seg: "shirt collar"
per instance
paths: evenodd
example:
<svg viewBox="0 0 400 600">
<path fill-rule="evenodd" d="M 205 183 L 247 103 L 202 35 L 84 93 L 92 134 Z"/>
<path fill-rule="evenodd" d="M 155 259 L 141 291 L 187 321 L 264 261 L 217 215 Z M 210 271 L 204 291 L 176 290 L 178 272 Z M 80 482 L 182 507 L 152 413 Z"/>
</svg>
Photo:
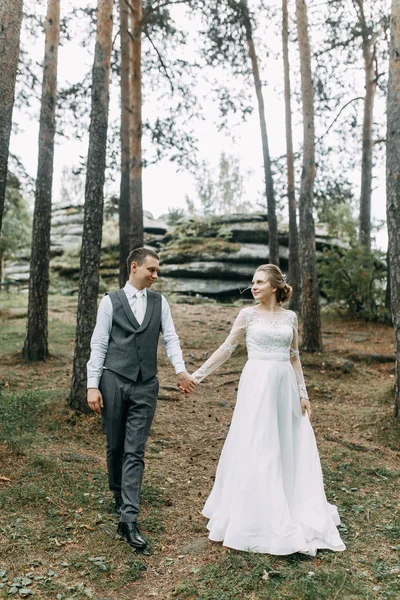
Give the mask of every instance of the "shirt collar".
<svg viewBox="0 0 400 600">
<path fill-rule="evenodd" d="M 129 280 L 124 287 L 124 290 L 129 296 L 134 297 L 138 290 L 138 289 L 131 284 L 130 285 Z M 144 290 L 140 290 L 143 292 L 143 296 L 147 298 L 147 289 L 145 288 L 142 289 Z"/>
</svg>

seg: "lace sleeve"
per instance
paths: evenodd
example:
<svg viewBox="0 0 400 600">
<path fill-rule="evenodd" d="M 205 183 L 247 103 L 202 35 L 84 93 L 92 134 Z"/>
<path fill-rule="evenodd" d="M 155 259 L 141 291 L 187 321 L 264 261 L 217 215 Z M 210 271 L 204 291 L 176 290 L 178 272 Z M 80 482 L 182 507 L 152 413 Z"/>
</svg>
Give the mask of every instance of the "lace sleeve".
<svg viewBox="0 0 400 600">
<path fill-rule="evenodd" d="M 298 321 L 296 313 L 293 313 L 293 337 L 291 346 L 290 351 L 290 360 L 296 376 L 300 397 L 308 399 L 308 396 L 303 374 L 302 367 L 299 354 L 298 345 Z"/>
<path fill-rule="evenodd" d="M 196 381 L 200 382 L 225 362 L 229 358 L 244 336 L 246 327 L 246 316 L 245 309 L 242 309 L 237 316 L 230 333 L 226 340 L 197 371 L 192 374 Z"/>
</svg>

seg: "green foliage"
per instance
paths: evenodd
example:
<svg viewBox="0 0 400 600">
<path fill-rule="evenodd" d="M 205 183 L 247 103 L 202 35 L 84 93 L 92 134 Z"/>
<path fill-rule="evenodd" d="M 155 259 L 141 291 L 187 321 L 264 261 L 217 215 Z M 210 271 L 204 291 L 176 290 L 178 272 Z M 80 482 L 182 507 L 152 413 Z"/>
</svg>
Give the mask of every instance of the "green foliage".
<svg viewBox="0 0 400 600">
<path fill-rule="evenodd" d="M 230 228 L 225 225 L 222 225 L 218 230 L 218 237 L 228 241 L 232 238 L 232 232 Z"/>
<path fill-rule="evenodd" d="M 203 219 L 196 217 L 194 217 L 189 220 L 176 226 L 169 242 L 169 245 L 174 245 L 178 243 L 187 241 L 188 240 L 193 241 L 194 238 L 198 238 L 205 237 L 208 231 L 211 232 L 211 219 Z M 212 238 L 217 234 L 213 232 Z"/>
<path fill-rule="evenodd" d="M 201 212 L 205 216 L 222 214 L 239 213 L 249 213 L 252 209 L 251 203 L 244 199 L 245 190 L 244 181 L 244 177 L 240 170 L 240 164 L 238 158 L 233 156 L 227 156 L 223 151 L 220 157 L 218 174 L 216 175 L 211 171 L 207 162 L 203 161 L 195 178 L 196 182 L 196 190 Z M 189 213 L 194 213 L 196 202 L 187 197 L 187 202 Z"/>
<path fill-rule="evenodd" d="M 0 258 L 8 259 L 19 251 L 28 249 L 30 247 L 31 235 L 32 219 L 28 203 L 22 195 L 20 189 L 20 182 L 13 174 L 8 173 L 7 185 L 5 198 L 4 213 L 2 231 L 0 238 Z"/>
<path fill-rule="evenodd" d="M 319 274 L 323 293 L 329 301 L 337 304 L 339 309 L 346 309 L 356 316 L 369 321 L 375 321 L 388 322 L 389 318 L 388 311 L 385 307 L 385 293 L 387 274 L 387 270 L 382 253 L 377 251 L 372 252 L 360 245 L 354 245 L 348 249 L 333 248 L 324 250 L 322 258 L 319 262 Z"/>
<path fill-rule="evenodd" d="M 84 174 L 79 169 L 71 168 L 64 166 L 62 170 L 61 177 L 60 201 L 63 206 L 83 206 L 85 199 L 85 185 Z"/>
<path fill-rule="evenodd" d="M 168 252 L 184 253 L 186 257 L 192 256 L 191 260 L 195 260 L 201 254 L 208 253 L 212 254 L 221 252 L 228 253 L 235 252 L 240 249 L 240 245 L 230 241 L 231 237 L 231 230 L 225 225 L 221 225 L 217 218 L 212 216 L 206 219 L 194 216 L 189 220 L 185 221 L 174 228 L 173 234 L 166 236 L 165 240 L 167 243 Z"/>
<path fill-rule="evenodd" d="M 315 196 L 315 200 L 317 207 L 317 213 L 318 221 L 327 225 L 329 234 L 342 239 L 346 239 L 355 244 L 357 233 L 357 221 L 353 213 L 352 207 L 354 203 L 354 197 L 350 183 L 337 177 L 333 179 L 327 179 L 325 175 L 323 180 L 316 187 Z"/>
<path fill-rule="evenodd" d="M 174 225 L 178 223 L 180 219 L 181 219 L 185 216 L 185 212 L 184 210 L 179 208 L 169 207 L 168 209 L 167 224 L 170 225 Z"/>
</svg>

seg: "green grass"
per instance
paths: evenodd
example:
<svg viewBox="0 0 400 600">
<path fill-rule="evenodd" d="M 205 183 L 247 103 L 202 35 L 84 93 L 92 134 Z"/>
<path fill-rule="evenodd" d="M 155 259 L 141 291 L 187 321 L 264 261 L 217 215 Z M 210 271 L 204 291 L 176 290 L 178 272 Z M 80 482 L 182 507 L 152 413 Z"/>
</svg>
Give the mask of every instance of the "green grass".
<svg viewBox="0 0 400 600">
<path fill-rule="evenodd" d="M 295 599 L 308 600 L 325 600 L 339 598 L 343 600 L 358 600 L 362 598 L 373 598 L 357 573 L 352 573 L 343 568 L 330 569 L 328 559 L 326 568 L 323 560 L 317 569 L 308 559 L 295 556 L 278 559 L 255 554 L 243 555 L 231 552 L 216 562 L 200 569 L 195 575 L 195 582 L 188 581 L 177 585 L 174 594 L 176 598 L 192 600 L 225 600 L 255 598 L 262 600 Z"/>
<path fill-rule="evenodd" d="M 288 557 L 268 557 L 264 555 L 239 553 L 232 551 L 219 558 L 213 563 L 193 570 L 190 578 L 176 585 L 173 596 L 181 600 L 231 600 L 236 597 L 245 600 L 369 600 L 377 598 L 392 600 L 400 595 L 399 569 L 388 561 L 379 560 L 372 565 L 372 572 L 347 567 L 339 562 L 332 555 L 321 553 L 319 561 L 295 555 Z M 376 585 L 371 584 L 371 580 L 374 575 L 376 579 Z"/>
<path fill-rule="evenodd" d="M 22 392 L 13 392 L 0 389 L 0 443 L 7 443 L 9 447 L 20 452 L 35 439 L 36 432 L 41 413 L 44 409 L 45 403 L 49 401 L 54 396 L 54 392 L 41 391 L 37 390 Z"/>
<path fill-rule="evenodd" d="M 10 485 L 0 489 L 0 510 L 1 518 L 0 531 L 3 535 L 2 564 L 8 564 L 7 582 L 15 577 L 23 577 L 31 569 L 39 579 L 33 581 L 32 586 L 38 597 L 55 599 L 58 593 L 65 597 L 79 598 L 94 597 L 119 588 L 140 578 L 147 568 L 147 554 L 137 554 L 126 544 L 121 542 L 116 535 L 117 519 L 111 510 L 111 496 L 109 492 L 106 472 L 91 461 L 84 462 L 71 460 L 62 453 L 62 447 L 53 445 L 49 448 L 36 448 L 25 457 Z M 143 518 L 141 522 L 143 532 L 151 537 L 150 551 L 157 545 L 159 532 L 164 528 L 163 505 L 163 495 L 151 485 L 143 485 Z M 9 585 L 0 591 L 0 597 L 8 597 Z M 45 426 L 41 432 L 42 440 L 47 437 Z M 49 569 L 56 573 L 47 577 Z M 31 565 L 40 556 L 38 564 Z"/>
</svg>

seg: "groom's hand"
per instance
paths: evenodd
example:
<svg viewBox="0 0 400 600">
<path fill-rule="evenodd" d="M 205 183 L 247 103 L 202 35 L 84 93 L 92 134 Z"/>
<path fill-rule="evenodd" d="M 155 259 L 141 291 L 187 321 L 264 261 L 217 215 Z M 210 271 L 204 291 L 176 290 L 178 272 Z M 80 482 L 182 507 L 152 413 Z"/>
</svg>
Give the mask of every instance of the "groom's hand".
<svg viewBox="0 0 400 600">
<path fill-rule="evenodd" d="M 91 409 L 92 410 L 98 414 L 101 414 L 101 408 L 103 408 L 103 399 L 99 389 L 95 388 L 88 388 L 87 395 L 87 400 L 88 404 Z"/>
<path fill-rule="evenodd" d="M 193 377 L 186 372 L 184 371 L 177 375 L 177 381 L 178 385 L 182 392 L 188 394 L 194 391 L 197 385 L 197 383 Z"/>
</svg>

